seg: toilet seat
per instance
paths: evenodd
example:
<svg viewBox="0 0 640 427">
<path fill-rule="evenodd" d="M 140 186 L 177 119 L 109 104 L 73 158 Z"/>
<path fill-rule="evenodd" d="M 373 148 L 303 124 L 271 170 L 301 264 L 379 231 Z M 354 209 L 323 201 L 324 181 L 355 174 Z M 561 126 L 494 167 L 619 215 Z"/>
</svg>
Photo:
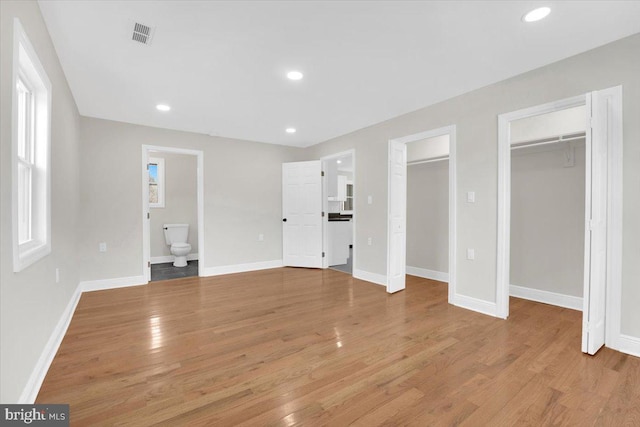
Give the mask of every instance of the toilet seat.
<svg viewBox="0 0 640 427">
<path fill-rule="evenodd" d="M 171 245 L 171 247 L 176 249 L 187 248 L 191 248 L 191 245 L 188 243 L 175 243 Z"/>
</svg>

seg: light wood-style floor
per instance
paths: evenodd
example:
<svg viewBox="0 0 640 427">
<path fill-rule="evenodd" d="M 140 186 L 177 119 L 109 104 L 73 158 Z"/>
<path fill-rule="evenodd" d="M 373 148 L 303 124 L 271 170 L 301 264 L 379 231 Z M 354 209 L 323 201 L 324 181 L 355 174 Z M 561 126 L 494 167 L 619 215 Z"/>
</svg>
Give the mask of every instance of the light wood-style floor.
<svg viewBox="0 0 640 427">
<path fill-rule="evenodd" d="M 383 288 L 335 271 L 284 268 L 232 275 L 156 282 L 149 285 L 84 294 L 38 396 L 38 403 L 70 403 L 71 425 L 205 425 L 209 426 L 324 425 L 334 426 L 417 425 L 511 426 L 515 425 L 640 426 L 640 359 L 603 348 L 594 358 L 580 353 L 581 312 L 512 298 L 510 319 L 504 321 L 448 305 L 446 284 L 408 276 L 406 291 L 388 296 Z"/>
</svg>

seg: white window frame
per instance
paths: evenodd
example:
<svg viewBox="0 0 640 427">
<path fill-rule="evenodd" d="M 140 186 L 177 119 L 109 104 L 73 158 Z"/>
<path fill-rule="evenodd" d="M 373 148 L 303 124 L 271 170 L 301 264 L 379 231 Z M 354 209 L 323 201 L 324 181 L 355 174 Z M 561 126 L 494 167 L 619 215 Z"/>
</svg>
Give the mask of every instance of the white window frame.
<svg viewBox="0 0 640 427">
<path fill-rule="evenodd" d="M 165 169 L 164 158 L 158 158 L 150 157 L 148 160 L 148 164 L 153 164 L 157 165 L 158 183 L 157 181 L 158 199 L 158 203 L 153 203 L 149 202 L 149 208 L 165 208 Z"/>
<path fill-rule="evenodd" d="M 50 156 L 51 134 L 51 83 L 19 20 L 14 18 L 12 91 L 13 96 L 12 105 L 12 223 L 13 245 L 13 269 L 15 273 L 20 271 L 51 253 L 51 177 Z M 21 135 L 18 123 L 20 119 L 18 85 L 19 80 L 31 94 L 30 118 L 32 122 L 26 135 Z M 30 184 L 27 189 L 21 187 L 19 181 L 19 166 L 27 167 L 30 171 Z M 30 232 L 27 240 L 21 241 L 19 232 L 21 219 L 27 222 Z M 19 143 L 21 136 L 27 138 L 26 143 L 29 147 L 25 156 L 19 154 Z M 26 214 L 19 207 L 19 202 L 25 200 L 19 196 L 28 191 L 26 204 L 30 206 Z"/>
</svg>

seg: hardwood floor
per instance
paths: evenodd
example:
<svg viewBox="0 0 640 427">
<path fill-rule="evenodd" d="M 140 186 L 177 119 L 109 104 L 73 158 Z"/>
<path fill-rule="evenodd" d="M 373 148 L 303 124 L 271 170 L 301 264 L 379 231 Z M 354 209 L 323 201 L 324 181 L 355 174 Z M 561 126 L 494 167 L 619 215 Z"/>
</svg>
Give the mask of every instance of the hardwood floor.
<svg viewBox="0 0 640 427">
<path fill-rule="evenodd" d="M 283 268 L 233 275 L 154 282 L 149 285 L 84 294 L 38 396 L 37 403 L 70 403 L 71 425 L 212 425 L 219 426 L 258 425 L 351 425 L 435 425 L 496 426 L 529 425 L 607 426 L 640 425 L 640 359 L 603 348 L 594 358 L 580 353 L 581 312 L 512 298 L 510 320 L 500 320 L 448 305 L 446 284 L 408 276 L 406 291 L 388 296 L 383 287 L 360 281 L 338 271 Z"/>
</svg>

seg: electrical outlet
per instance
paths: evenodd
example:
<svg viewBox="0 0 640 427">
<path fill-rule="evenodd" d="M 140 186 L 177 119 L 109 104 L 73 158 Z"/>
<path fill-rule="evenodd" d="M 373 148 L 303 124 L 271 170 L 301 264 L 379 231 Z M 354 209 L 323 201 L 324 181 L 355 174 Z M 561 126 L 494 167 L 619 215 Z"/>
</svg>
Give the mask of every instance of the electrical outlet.
<svg viewBox="0 0 640 427">
<path fill-rule="evenodd" d="M 258 241 L 264 241 L 264 234 L 260 233 L 258 236 Z"/>
<path fill-rule="evenodd" d="M 103 242 L 99 243 L 99 251 L 102 252 L 106 252 L 107 250 L 107 246 L 106 242 Z"/>
<path fill-rule="evenodd" d="M 475 250 L 470 248 L 468 248 L 467 251 L 467 259 L 470 260 L 474 260 L 475 258 Z"/>
<path fill-rule="evenodd" d="M 367 203 L 371 205 L 372 203 L 372 197 L 370 194 L 367 198 Z"/>
<path fill-rule="evenodd" d="M 372 237 L 368 237 L 367 242 L 367 243 L 370 247 L 372 244 Z"/>
</svg>

